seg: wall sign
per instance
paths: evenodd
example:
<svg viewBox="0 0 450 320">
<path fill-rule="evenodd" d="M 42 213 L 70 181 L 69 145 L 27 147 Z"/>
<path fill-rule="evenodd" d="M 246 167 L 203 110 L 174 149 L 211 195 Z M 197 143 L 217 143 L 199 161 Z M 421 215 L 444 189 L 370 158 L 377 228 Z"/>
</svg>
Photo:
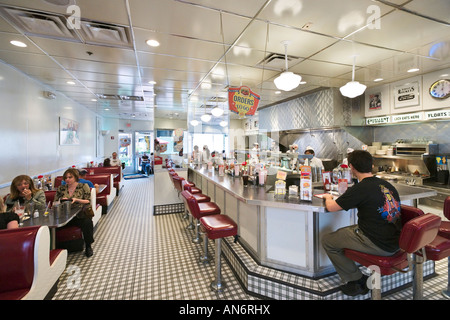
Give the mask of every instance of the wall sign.
<svg viewBox="0 0 450 320">
<path fill-rule="evenodd" d="M 260 100 L 260 96 L 253 92 L 249 87 L 245 86 L 239 87 L 233 87 L 228 89 L 228 97 L 229 107 L 230 111 L 237 113 L 242 119 L 246 115 L 254 115 L 257 109 Z"/>
<path fill-rule="evenodd" d="M 392 118 L 392 123 L 404 122 L 409 121 L 415 121 L 422 120 L 423 118 L 423 112 L 418 112 L 416 113 L 407 114 L 393 115 Z"/>
<path fill-rule="evenodd" d="M 450 118 L 450 110 L 437 110 L 435 111 L 425 112 L 425 120 L 442 119 L 446 119 Z"/>
<path fill-rule="evenodd" d="M 378 117 L 370 118 L 366 118 L 366 124 L 368 125 L 381 124 L 385 124 L 390 123 L 390 116 L 386 116 L 382 117 Z"/>
<path fill-rule="evenodd" d="M 414 106 L 419 105 L 420 101 L 419 100 L 419 91 L 420 89 L 418 81 L 411 82 L 401 85 L 394 87 L 394 108 L 400 108 Z"/>
</svg>

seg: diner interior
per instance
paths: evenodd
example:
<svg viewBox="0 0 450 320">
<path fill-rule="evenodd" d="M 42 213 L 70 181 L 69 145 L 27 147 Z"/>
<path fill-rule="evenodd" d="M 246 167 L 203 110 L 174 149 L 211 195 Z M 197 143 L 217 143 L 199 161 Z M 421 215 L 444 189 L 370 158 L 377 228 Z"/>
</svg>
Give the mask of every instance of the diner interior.
<svg viewBox="0 0 450 320">
<path fill-rule="evenodd" d="M 102 190 L 91 190 L 94 231 L 93 256 L 88 258 L 80 248 L 55 248 L 59 240 L 81 239 L 80 231 L 28 223 L 41 243 L 40 252 L 52 258 L 44 273 L 60 277 L 17 290 L 0 286 L 0 298 L 77 300 L 370 300 L 371 293 L 350 298 L 339 291 L 339 275 L 321 268 L 318 274 L 300 273 L 291 265 L 284 264 L 281 269 L 265 261 L 261 242 L 254 245 L 245 236 L 244 219 L 218 196 L 220 188 L 196 176 L 197 171 L 191 167 L 193 147 L 204 146 L 240 163 L 256 142 L 265 151 L 275 142 L 283 153 L 296 144 L 301 154 L 310 145 L 330 172 L 345 158 L 348 149 L 370 148 L 381 142 L 374 153 L 376 174 L 391 180 L 430 191 L 434 195 L 414 200 L 410 204 L 447 222 L 443 199 L 450 195 L 450 182 L 446 163 L 436 166 L 436 159 L 450 155 L 450 95 L 435 98 L 431 88 L 436 81 L 450 79 L 450 2 L 446 0 L 253 0 L 249 1 L 163 0 L 0 0 L 0 91 L 3 103 L 0 128 L 3 138 L 2 169 L 0 173 L 0 196 L 7 197 L 13 178 L 24 173 L 45 188 L 48 202 L 67 168 L 86 169 Z M 221 208 L 220 216 L 233 217 L 237 224 L 237 236 L 226 233 L 220 254 L 217 238 L 208 242 L 206 251 L 219 254 L 208 265 L 197 261 L 206 248 L 191 241 L 197 231 L 186 217 L 187 205 L 172 179 L 171 168 L 187 181 L 196 180 L 196 186 Z M 449 289 L 448 259 L 444 258 L 426 263 L 421 296 L 423 300 L 448 300 L 442 292 Z M 382 300 L 412 300 L 417 288 L 410 272 L 406 281 L 397 273 L 388 278 L 397 286 L 383 289 Z M 248 88 L 258 104 L 255 114 L 238 113 L 229 106 L 230 89 Z M 302 77 L 294 89 L 280 89 L 274 80 L 287 71 Z M 389 158 L 387 150 L 400 150 L 406 144 L 426 146 L 417 156 L 406 158 L 399 154 Z M 413 104 L 399 104 L 393 90 L 407 87 L 418 91 Z M 343 95 L 342 86 L 355 81 L 366 86 L 365 92 L 353 97 Z M 122 164 L 111 171 L 101 165 L 116 152 Z M 218 279 L 218 266 L 226 286 L 225 290 L 212 290 L 209 283 Z M 0 230 L 0 243 L 13 240 L 5 230 Z M 0 256 L 2 269 L 14 269 Z M 203 231 L 207 235 L 207 221 L 198 219 Z M 371 102 L 381 97 L 383 105 L 372 106 Z M 150 166 L 143 165 L 143 156 L 150 156 Z M 259 224 L 264 210 L 256 209 Z M 81 274 L 81 282 L 73 281 L 73 276 Z"/>
</svg>

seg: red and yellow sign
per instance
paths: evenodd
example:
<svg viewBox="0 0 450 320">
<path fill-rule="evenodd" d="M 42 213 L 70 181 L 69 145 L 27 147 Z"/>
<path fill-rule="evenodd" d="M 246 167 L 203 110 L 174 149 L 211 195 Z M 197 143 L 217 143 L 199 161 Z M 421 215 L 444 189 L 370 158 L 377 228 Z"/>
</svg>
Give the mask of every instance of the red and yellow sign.
<svg viewBox="0 0 450 320">
<path fill-rule="evenodd" d="M 257 109 L 260 100 L 260 96 L 253 92 L 252 92 L 250 88 L 246 86 L 230 88 L 228 90 L 229 109 L 233 112 L 237 113 L 242 119 L 246 115 L 254 115 Z"/>
</svg>

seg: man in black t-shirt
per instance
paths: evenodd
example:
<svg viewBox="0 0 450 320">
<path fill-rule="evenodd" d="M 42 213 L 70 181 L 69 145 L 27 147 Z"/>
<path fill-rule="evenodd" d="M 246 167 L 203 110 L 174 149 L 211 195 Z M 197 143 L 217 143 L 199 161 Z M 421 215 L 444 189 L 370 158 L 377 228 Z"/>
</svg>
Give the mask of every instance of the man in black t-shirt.
<svg viewBox="0 0 450 320">
<path fill-rule="evenodd" d="M 381 256 L 390 256 L 399 250 L 399 239 L 401 228 L 400 200 L 397 190 L 389 183 L 372 175 L 373 159 L 368 151 L 356 150 L 348 155 L 348 162 L 353 174 L 360 181 L 335 200 L 331 195 L 325 195 L 325 204 L 328 211 L 348 210 L 354 208 L 358 210 L 358 224 L 342 228 L 332 233 L 324 235 L 322 239 L 322 245 L 340 277 L 345 284 L 340 287 L 345 294 L 352 296 L 369 292 L 366 285 L 367 276 L 363 276 L 353 260 L 346 257 L 344 253 L 344 248 Z"/>
</svg>

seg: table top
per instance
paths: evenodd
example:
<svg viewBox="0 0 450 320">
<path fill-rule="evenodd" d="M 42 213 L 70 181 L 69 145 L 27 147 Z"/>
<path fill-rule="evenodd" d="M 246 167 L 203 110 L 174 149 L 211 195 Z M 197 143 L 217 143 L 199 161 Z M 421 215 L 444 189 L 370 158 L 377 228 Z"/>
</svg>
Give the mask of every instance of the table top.
<svg viewBox="0 0 450 320">
<path fill-rule="evenodd" d="M 56 214 L 53 209 L 49 209 L 49 213 L 46 217 L 44 214 L 44 211 L 39 211 L 39 217 L 37 218 L 29 217 L 27 220 L 23 221 L 23 227 L 36 226 L 41 225 L 45 225 L 51 228 L 56 228 L 61 227 L 67 224 L 71 220 L 80 212 L 82 208 L 82 204 L 73 204 L 71 207 L 71 211 L 67 214 L 63 212 L 59 215 Z"/>
</svg>

